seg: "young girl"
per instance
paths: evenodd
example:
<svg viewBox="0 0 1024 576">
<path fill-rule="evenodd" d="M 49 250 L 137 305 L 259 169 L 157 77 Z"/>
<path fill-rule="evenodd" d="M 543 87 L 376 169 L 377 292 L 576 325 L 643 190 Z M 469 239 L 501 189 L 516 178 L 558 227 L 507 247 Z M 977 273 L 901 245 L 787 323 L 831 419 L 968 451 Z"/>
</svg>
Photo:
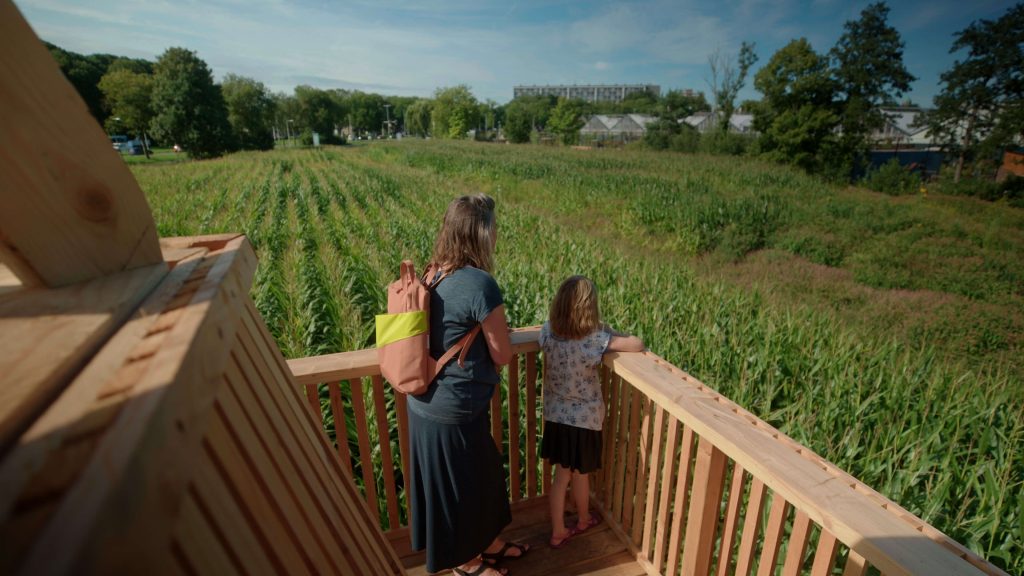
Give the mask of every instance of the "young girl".
<svg viewBox="0 0 1024 576">
<path fill-rule="evenodd" d="M 582 276 L 572 276 L 562 283 L 552 303 L 548 321 L 541 329 L 539 342 L 544 354 L 544 431 L 540 455 L 556 466 L 556 473 L 550 496 L 552 535 L 549 543 L 552 548 L 560 548 L 572 537 L 596 525 L 601 519 L 589 511 L 589 472 L 601 468 L 602 426 L 605 409 L 602 399 L 598 368 L 605 352 L 638 352 L 644 350 L 644 344 L 639 338 L 618 333 L 600 322 L 596 287 L 592 281 Z M 565 495 L 571 480 L 571 496 L 579 513 L 576 525 L 567 528 L 564 521 Z"/>
</svg>

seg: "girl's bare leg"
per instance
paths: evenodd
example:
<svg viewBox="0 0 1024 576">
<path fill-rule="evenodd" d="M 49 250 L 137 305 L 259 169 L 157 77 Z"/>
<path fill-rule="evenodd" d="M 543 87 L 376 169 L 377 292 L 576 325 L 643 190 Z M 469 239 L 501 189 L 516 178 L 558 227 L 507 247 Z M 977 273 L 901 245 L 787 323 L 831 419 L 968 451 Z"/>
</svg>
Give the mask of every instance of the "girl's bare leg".
<svg viewBox="0 0 1024 576">
<path fill-rule="evenodd" d="M 571 491 L 573 500 L 576 506 L 578 515 L 577 528 L 586 528 L 590 521 L 589 502 L 589 478 L 588 474 L 581 474 L 577 472 L 572 472 L 572 486 Z"/>
<path fill-rule="evenodd" d="M 570 530 L 566 528 L 564 521 L 566 491 L 573 475 L 570 469 L 557 464 L 555 475 L 549 495 L 549 507 L 551 519 L 552 535 L 552 541 L 559 541 L 566 537 L 570 534 Z M 575 482 L 573 482 L 574 486 L 575 491 Z"/>
</svg>

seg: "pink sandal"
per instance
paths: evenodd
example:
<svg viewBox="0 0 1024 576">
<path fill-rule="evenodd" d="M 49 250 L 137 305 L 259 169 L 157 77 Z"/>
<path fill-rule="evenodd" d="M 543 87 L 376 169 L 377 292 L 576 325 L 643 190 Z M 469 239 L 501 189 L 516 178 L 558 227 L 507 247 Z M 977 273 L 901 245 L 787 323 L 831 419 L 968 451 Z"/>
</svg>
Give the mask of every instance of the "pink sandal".
<svg viewBox="0 0 1024 576">
<path fill-rule="evenodd" d="M 590 512 L 590 520 L 586 524 L 581 527 L 578 524 L 575 528 L 576 532 L 579 533 L 585 532 L 590 529 L 599 524 L 602 520 L 600 515 L 594 512 Z"/>
<path fill-rule="evenodd" d="M 575 527 L 568 528 L 568 534 L 561 539 L 557 540 L 553 537 L 549 540 L 549 546 L 554 549 L 558 549 L 564 546 L 575 536 L 580 533 L 580 530 L 574 526 Z"/>
</svg>

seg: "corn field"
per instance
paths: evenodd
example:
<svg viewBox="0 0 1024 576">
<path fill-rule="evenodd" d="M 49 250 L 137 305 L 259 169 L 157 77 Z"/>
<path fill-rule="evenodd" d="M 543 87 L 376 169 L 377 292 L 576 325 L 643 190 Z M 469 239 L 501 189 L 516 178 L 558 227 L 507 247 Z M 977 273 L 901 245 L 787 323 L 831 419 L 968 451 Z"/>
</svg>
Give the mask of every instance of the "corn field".
<svg viewBox="0 0 1024 576">
<path fill-rule="evenodd" d="M 457 195 L 483 190 L 497 199 L 499 228 L 496 277 L 504 293 L 511 326 L 541 324 L 557 285 L 569 274 L 585 274 L 597 282 L 604 320 L 642 337 L 651 350 L 684 369 L 1010 573 L 1024 573 L 1024 392 L 1020 317 L 1024 308 L 1024 215 L 1004 207 L 961 209 L 954 199 L 918 206 L 912 200 L 866 198 L 863 192 L 835 189 L 791 170 L 751 162 L 741 165 L 709 158 L 623 151 L 584 152 L 558 149 L 406 141 L 368 146 L 238 154 L 214 161 L 131 167 L 153 207 L 161 237 L 241 231 L 253 242 L 260 260 L 251 295 L 283 353 L 290 358 L 372 347 L 374 315 L 386 309 L 385 286 L 395 278 L 401 258 L 426 263 L 444 208 Z M 879 288 L 924 289 L 957 295 L 991 311 L 993 321 L 977 334 L 964 328 L 965 345 L 938 329 L 916 340 L 893 336 L 882 327 L 847 326 L 825 309 L 777 305 L 765 292 L 738 287 L 701 274 L 693 263 L 716 254 L 728 261 L 767 248 L 787 251 L 823 265 L 845 267 L 856 281 Z M 920 250 L 927 269 L 907 272 L 897 266 L 908 250 Z M 918 246 L 922 233 L 959 229 L 936 247 Z M 963 240 L 977 233 L 987 238 L 982 258 Z M 325 391 L 323 400 L 326 429 L 334 431 Z M 947 272 L 949 251 L 955 252 L 959 268 Z M 397 430 L 392 430 L 392 454 L 398 454 Z"/>
</svg>

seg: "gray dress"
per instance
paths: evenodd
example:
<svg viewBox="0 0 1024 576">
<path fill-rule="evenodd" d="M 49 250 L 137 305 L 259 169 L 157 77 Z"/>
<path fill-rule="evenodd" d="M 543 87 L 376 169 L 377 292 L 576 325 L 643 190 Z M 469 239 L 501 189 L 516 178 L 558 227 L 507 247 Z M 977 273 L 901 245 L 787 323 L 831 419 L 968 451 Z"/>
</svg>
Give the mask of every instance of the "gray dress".
<svg viewBox="0 0 1024 576">
<path fill-rule="evenodd" d="M 511 516 L 503 460 L 490 434 L 490 400 L 501 378 L 492 360 L 482 332 L 473 340 L 463 368 L 452 360 L 423 395 L 408 397 L 411 459 L 409 483 L 412 549 L 426 549 L 426 570 L 435 572 L 463 564 L 484 550 L 511 521 Z M 466 267 L 453 272 L 435 288 L 431 296 L 430 346 L 432 356 L 437 359 L 455 342 L 504 302 L 494 278 L 482 270 Z"/>
</svg>

